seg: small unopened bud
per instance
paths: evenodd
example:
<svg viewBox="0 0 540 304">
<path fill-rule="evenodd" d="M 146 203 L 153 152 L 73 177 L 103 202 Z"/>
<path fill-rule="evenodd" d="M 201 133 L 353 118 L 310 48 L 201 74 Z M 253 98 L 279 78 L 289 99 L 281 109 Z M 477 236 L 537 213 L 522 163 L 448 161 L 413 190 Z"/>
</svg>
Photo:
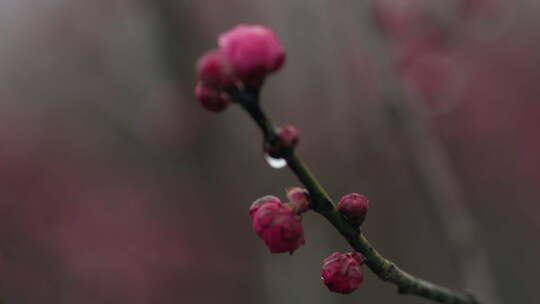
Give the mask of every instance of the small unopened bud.
<svg viewBox="0 0 540 304">
<path fill-rule="evenodd" d="M 303 213 L 309 210 L 310 206 L 309 200 L 308 193 L 305 189 L 297 187 L 292 187 L 294 188 L 290 188 L 286 189 L 287 195 L 286 193 L 288 200 L 289 198 L 291 208 L 295 210 L 297 214 Z"/>
<path fill-rule="evenodd" d="M 282 128 L 278 129 L 279 143 L 283 148 L 291 149 L 293 148 L 298 144 L 299 140 L 299 133 L 296 127 L 289 125 L 281 127 Z"/>
<path fill-rule="evenodd" d="M 234 85 L 237 79 L 234 75 L 232 68 L 227 59 L 220 51 L 214 50 L 208 52 L 200 58 L 197 64 L 197 75 L 199 79 L 206 87 L 222 89 Z"/>
<path fill-rule="evenodd" d="M 249 85 L 259 85 L 267 74 L 277 71 L 283 64 L 285 60 L 285 53 L 280 42 L 270 28 L 258 25 L 239 25 L 219 36 L 219 45 L 221 50 L 228 59 L 236 75 Z"/>
<path fill-rule="evenodd" d="M 346 195 L 342 197 L 338 205 L 338 209 L 345 215 L 351 224 L 359 226 L 363 223 L 366 217 L 369 207 L 369 201 L 364 195 L 356 193 L 352 193 Z"/>
<path fill-rule="evenodd" d="M 206 109 L 213 112 L 220 112 L 225 110 L 231 102 L 228 96 L 222 91 L 206 87 L 204 84 L 200 83 L 196 87 L 195 94 L 197 99 L 202 106 Z"/>
<path fill-rule="evenodd" d="M 276 132 L 278 137 L 271 143 L 267 143 L 265 149 L 267 153 L 271 156 L 275 158 L 281 158 L 289 151 L 295 148 L 299 141 L 299 133 L 296 127 L 289 125 L 278 128 Z"/>
<path fill-rule="evenodd" d="M 255 232 L 265 243 L 271 253 L 279 253 L 288 252 L 292 254 L 294 251 L 305 244 L 303 228 L 301 224 L 301 217 L 297 216 L 293 210 L 287 204 L 283 204 L 276 197 L 268 196 L 255 201 L 250 208 L 250 215 L 252 219 L 253 228 Z"/>
<path fill-rule="evenodd" d="M 360 267 L 363 263 L 363 257 L 357 252 L 346 253 L 344 254 L 335 252 L 323 261 L 322 272 L 321 270 L 322 279 L 324 283 L 330 291 L 338 293 L 347 294 L 352 292 L 358 288 L 363 282 L 363 274 Z"/>
</svg>

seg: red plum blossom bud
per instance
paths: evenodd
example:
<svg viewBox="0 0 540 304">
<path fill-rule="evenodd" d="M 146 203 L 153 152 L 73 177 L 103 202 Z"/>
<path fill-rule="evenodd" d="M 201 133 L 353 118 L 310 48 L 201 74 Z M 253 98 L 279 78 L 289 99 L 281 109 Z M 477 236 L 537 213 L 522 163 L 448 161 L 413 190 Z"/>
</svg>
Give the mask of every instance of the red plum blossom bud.
<svg viewBox="0 0 540 304">
<path fill-rule="evenodd" d="M 335 252 L 323 261 L 323 265 L 321 273 L 323 282 L 330 291 L 345 294 L 351 293 L 359 287 L 363 281 L 363 274 L 360 267 L 363 263 L 363 258 L 359 253 L 355 252 L 343 254 L 341 253 Z"/>
<path fill-rule="evenodd" d="M 277 139 L 270 144 L 266 144 L 265 151 L 271 156 L 275 158 L 281 158 L 287 151 L 295 148 L 299 141 L 299 133 L 296 127 L 288 125 L 282 127 L 277 130 Z"/>
<path fill-rule="evenodd" d="M 278 133 L 280 144 L 283 148 L 291 149 L 293 148 L 298 144 L 299 140 L 299 133 L 296 127 L 288 125 L 289 126 L 284 126 L 279 129 Z"/>
<path fill-rule="evenodd" d="M 249 85 L 259 85 L 262 80 L 268 74 L 277 71 L 283 64 L 285 60 L 285 53 L 280 42 L 275 35 L 269 28 L 259 25 L 239 25 L 220 35 L 219 40 L 220 49 L 229 61 L 236 75 L 243 80 Z"/>
<path fill-rule="evenodd" d="M 234 85 L 237 80 L 229 63 L 225 56 L 219 51 L 213 50 L 208 52 L 199 59 L 197 63 L 197 75 L 200 81 L 206 86 L 210 88 L 226 88 Z"/>
<path fill-rule="evenodd" d="M 346 195 L 342 197 L 338 205 L 338 209 L 347 217 L 351 224 L 360 226 L 364 221 L 368 211 L 369 205 L 369 200 L 363 195 L 356 193 L 352 193 Z"/>
<path fill-rule="evenodd" d="M 301 223 L 301 217 L 297 216 L 293 210 L 286 204 L 282 204 L 276 197 L 268 196 L 255 201 L 250 208 L 250 215 L 252 219 L 253 228 L 257 235 L 264 241 L 270 252 L 277 253 L 290 252 L 291 254 L 297 249 L 305 244 L 304 233 Z"/>
<path fill-rule="evenodd" d="M 196 88 L 195 93 L 197 99 L 202 106 L 206 109 L 213 112 L 220 112 L 226 109 L 230 103 L 230 99 L 228 97 L 224 92 L 206 87 L 203 83 L 199 83 Z"/>
<path fill-rule="evenodd" d="M 286 195 L 290 202 L 290 206 L 299 214 L 305 212 L 309 210 L 309 199 L 307 191 L 305 189 L 297 187 L 292 187 L 294 188 L 290 188 L 286 189 L 287 194 Z"/>
<path fill-rule="evenodd" d="M 253 219 L 253 215 L 259 210 L 259 208 L 265 204 L 271 204 L 275 205 L 279 207 L 282 203 L 280 199 L 279 198 L 274 196 L 269 195 L 260 198 L 253 202 L 249 210 L 249 214 Z"/>
</svg>

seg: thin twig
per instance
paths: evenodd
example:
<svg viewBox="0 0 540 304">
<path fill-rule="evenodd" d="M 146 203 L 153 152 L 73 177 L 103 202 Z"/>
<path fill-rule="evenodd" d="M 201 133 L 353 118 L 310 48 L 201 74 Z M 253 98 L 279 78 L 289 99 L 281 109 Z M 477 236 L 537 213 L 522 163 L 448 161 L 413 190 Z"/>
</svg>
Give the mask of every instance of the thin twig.
<svg viewBox="0 0 540 304">
<path fill-rule="evenodd" d="M 391 261 L 383 257 L 369 242 L 359 229 L 350 224 L 346 219 L 336 208 L 332 200 L 307 167 L 294 151 L 289 151 L 284 157 L 288 165 L 308 191 L 311 199 L 310 208 L 325 217 L 348 242 L 353 249 L 363 254 L 366 259 L 366 265 L 382 280 L 397 285 L 398 293 L 416 295 L 442 303 L 455 304 L 480 304 L 471 294 L 459 293 L 416 277 L 402 270 Z M 259 90 L 233 90 L 229 92 L 238 103 L 246 110 L 262 131 L 265 140 L 268 144 L 272 144 L 272 139 L 277 137 L 274 127 L 259 105 Z"/>
</svg>

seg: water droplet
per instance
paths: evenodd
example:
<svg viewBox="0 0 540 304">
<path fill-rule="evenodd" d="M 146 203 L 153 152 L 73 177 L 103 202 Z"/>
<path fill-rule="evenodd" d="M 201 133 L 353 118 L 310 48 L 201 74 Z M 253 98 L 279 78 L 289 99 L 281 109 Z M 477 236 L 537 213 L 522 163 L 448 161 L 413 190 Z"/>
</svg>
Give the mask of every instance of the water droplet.
<svg viewBox="0 0 540 304">
<path fill-rule="evenodd" d="M 264 157 L 269 166 L 275 169 L 279 169 L 283 168 L 288 165 L 287 164 L 286 160 L 282 158 L 274 158 L 267 154 L 265 154 Z"/>
</svg>

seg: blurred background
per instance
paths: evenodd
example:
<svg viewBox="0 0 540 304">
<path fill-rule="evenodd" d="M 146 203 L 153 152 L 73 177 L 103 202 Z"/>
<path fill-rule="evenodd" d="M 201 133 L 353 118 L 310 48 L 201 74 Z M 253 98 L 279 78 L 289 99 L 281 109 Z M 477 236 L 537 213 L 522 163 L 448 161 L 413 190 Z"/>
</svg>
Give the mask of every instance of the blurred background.
<svg viewBox="0 0 540 304">
<path fill-rule="evenodd" d="M 537 303 L 537 273 L 540 269 L 538 233 L 540 226 L 540 102 L 540 22 L 540 2 L 532 0 L 378 0 L 374 1 L 254 0 L 0 0 L 0 297 L 7 303 L 295 303 L 429 303 L 421 298 L 397 295 L 394 286 L 382 282 L 366 269 L 364 286 L 348 296 L 329 293 L 320 281 L 321 260 L 334 251 L 350 251 L 346 243 L 321 216 L 309 212 L 304 218 L 307 244 L 293 255 L 271 255 L 252 231 L 247 209 L 254 199 L 271 193 L 284 199 L 284 187 L 300 185 L 288 169 L 272 169 L 263 159 L 259 130 L 237 106 L 218 115 L 204 111 L 194 99 L 194 63 L 203 52 L 216 47 L 216 37 L 238 23 L 263 24 L 272 28 L 281 39 L 288 55 L 286 67 L 268 80 L 263 93 L 263 104 L 276 124 L 295 124 L 302 134 L 298 151 L 335 200 L 350 192 L 362 192 L 371 199 L 371 210 L 363 229 L 368 238 L 387 257 L 415 275 L 460 290 L 470 290 L 492 303 Z"/>
</svg>

